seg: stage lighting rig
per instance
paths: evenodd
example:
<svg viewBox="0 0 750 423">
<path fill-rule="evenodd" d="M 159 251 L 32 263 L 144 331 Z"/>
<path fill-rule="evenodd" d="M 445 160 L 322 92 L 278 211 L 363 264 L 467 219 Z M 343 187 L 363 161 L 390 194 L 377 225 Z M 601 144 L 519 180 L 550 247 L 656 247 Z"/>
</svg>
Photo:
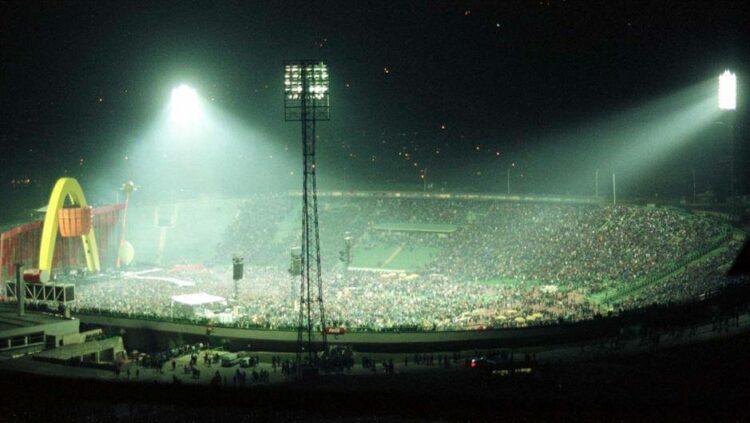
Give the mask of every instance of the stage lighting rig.
<svg viewBox="0 0 750 423">
<path fill-rule="evenodd" d="M 238 255 L 233 255 L 232 259 L 233 267 L 234 294 L 234 300 L 237 301 L 239 300 L 238 289 L 238 281 L 243 279 L 244 275 L 244 258 Z"/>
</svg>

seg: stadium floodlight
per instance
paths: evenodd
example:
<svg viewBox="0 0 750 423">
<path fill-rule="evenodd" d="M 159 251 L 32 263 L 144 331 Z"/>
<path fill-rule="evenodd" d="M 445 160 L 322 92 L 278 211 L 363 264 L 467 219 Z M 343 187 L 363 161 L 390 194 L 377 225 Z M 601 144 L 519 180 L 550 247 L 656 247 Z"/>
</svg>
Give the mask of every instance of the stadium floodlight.
<svg viewBox="0 0 750 423">
<path fill-rule="evenodd" d="M 286 121 L 301 121 L 303 112 L 306 114 L 306 119 L 329 120 L 329 77 L 327 65 L 323 62 L 312 60 L 304 60 L 295 62 L 289 62 L 285 64 L 284 81 L 285 117 Z"/>
<path fill-rule="evenodd" d="M 199 119 L 202 114 L 200 100 L 196 90 L 188 85 L 182 84 L 172 90 L 170 105 L 170 118 L 172 122 L 181 127 L 183 127 Z"/>
<path fill-rule="evenodd" d="M 727 70 L 719 76 L 719 83 L 718 104 L 720 109 L 725 110 L 735 110 L 736 106 L 737 85 L 736 80 L 736 75 Z"/>
<path fill-rule="evenodd" d="M 320 336 L 318 343 L 324 352 L 327 346 L 325 313 L 324 308 L 319 229 L 317 202 L 316 122 L 329 120 L 329 78 L 327 65 L 319 60 L 300 60 L 284 63 L 284 109 L 285 121 L 301 121 L 301 126 L 303 162 L 302 219 L 300 290 L 297 349 L 297 362 L 298 376 L 302 376 L 302 354 L 306 353 L 308 366 L 315 366 L 316 359 L 313 339 Z M 317 305 L 317 317 L 320 329 L 319 336 L 313 317 L 314 300 Z"/>
</svg>

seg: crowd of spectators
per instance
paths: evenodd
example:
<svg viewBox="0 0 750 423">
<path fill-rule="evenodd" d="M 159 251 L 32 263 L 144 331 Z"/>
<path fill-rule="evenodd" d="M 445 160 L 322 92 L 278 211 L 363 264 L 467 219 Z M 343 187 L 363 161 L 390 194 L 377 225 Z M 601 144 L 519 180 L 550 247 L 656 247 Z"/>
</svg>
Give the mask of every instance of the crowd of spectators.
<svg viewBox="0 0 750 423">
<path fill-rule="evenodd" d="M 678 270 L 674 276 L 660 280 L 645 287 L 630 299 L 631 302 L 639 303 L 650 302 L 661 304 L 665 304 L 673 302 L 681 302 L 696 298 L 701 299 L 711 295 L 719 288 L 729 283 L 743 282 L 743 278 L 727 278 L 725 275 L 740 248 L 740 242 L 732 240 L 725 249 L 718 250 L 712 255 Z"/>
<path fill-rule="evenodd" d="M 612 281 L 619 284 L 627 283 L 674 266 L 684 257 L 710 242 L 728 236 L 727 228 L 709 219 L 696 217 L 672 209 L 616 206 L 598 207 L 497 203 L 490 206 L 485 214 L 464 225 L 447 239 L 436 264 L 436 271 L 454 278 L 479 280 L 499 277 L 566 285 L 585 285 L 595 292 Z"/>
<path fill-rule="evenodd" d="M 613 286 L 626 286 L 655 275 L 667 276 L 631 294 L 623 303 L 629 307 L 651 303 L 690 300 L 727 281 L 717 269 L 729 262 L 739 249 L 738 242 L 729 242 L 731 228 L 717 220 L 666 207 L 610 206 L 384 198 L 343 198 L 320 200 L 322 258 L 327 321 L 350 330 L 444 330 L 523 326 L 591 318 L 607 308 L 591 296 Z M 296 327 L 298 312 L 298 280 L 288 274 L 289 250 L 299 235 L 292 224 L 300 210 L 293 198 L 280 196 L 247 200 L 228 227 L 222 244 L 218 246 L 216 263 L 203 270 L 172 270 L 170 276 L 192 281 L 196 285 L 184 288 L 164 281 L 114 278 L 77 287 L 77 309 L 151 318 L 172 318 L 171 298 L 178 294 L 204 292 L 232 299 L 235 293 L 230 270 L 219 258 L 238 253 L 246 259 L 246 278 L 240 282 L 238 306 L 232 309 L 234 326 L 276 329 Z M 345 232 L 353 237 L 355 248 L 366 249 L 383 242 L 428 246 L 436 252 L 433 258 L 401 276 L 381 272 L 347 271 L 338 260 Z M 456 230 L 444 233 L 386 233 L 373 227 L 384 222 L 450 224 Z M 687 263 L 697 252 L 721 246 L 726 248 L 706 259 Z M 685 271 L 674 272 L 686 265 Z"/>
<path fill-rule="evenodd" d="M 324 290 L 327 319 L 333 327 L 344 327 L 350 330 L 443 330 L 522 326 L 534 322 L 543 323 L 560 319 L 577 320 L 592 315 L 595 311 L 592 304 L 577 291 L 548 290 L 540 285 L 524 288 L 508 284 L 489 284 L 469 281 L 459 284 L 444 279 L 418 278 L 407 280 L 384 278 L 374 273 L 349 272 L 328 278 Z M 158 318 L 170 318 L 174 316 L 171 297 L 194 292 L 209 292 L 229 299 L 233 298 L 233 284 L 230 273 L 208 271 L 199 275 L 189 275 L 197 284 L 191 287 L 182 287 L 162 281 L 118 278 L 78 286 L 74 311 L 112 312 L 129 317 Z M 296 327 L 298 299 L 290 276 L 275 269 L 250 267 L 247 278 L 239 284 L 239 310 L 234 313 L 234 324 L 240 327 L 253 328 L 284 329 Z"/>
</svg>

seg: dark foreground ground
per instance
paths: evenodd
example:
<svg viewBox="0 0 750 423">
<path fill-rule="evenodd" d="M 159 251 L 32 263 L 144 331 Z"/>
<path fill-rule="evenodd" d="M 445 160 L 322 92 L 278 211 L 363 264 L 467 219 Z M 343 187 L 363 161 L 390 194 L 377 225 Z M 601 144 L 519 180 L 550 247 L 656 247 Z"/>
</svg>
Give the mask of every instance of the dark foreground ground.
<svg viewBox="0 0 750 423">
<path fill-rule="evenodd" d="M 6 373 L 0 374 L 0 421 L 148 421 L 163 422 L 222 421 L 227 422 L 321 420 L 361 421 L 400 420 L 463 420 L 482 421 L 504 417 L 526 420 L 547 420 L 565 418 L 576 420 L 720 420 L 742 421 L 750 419 L 750 335 L 625 358 L 610 358 L 575 364 L 551 365 L 534 369 L 530 374 L 507 376 L 481 374 L 465 369 L 451 371 L 369 376 L 329 376 L 301 384 L 272 384 L 243 390 L 213 388 L 195 385 L 140 384 L 57 378 Z"/>
</svg>

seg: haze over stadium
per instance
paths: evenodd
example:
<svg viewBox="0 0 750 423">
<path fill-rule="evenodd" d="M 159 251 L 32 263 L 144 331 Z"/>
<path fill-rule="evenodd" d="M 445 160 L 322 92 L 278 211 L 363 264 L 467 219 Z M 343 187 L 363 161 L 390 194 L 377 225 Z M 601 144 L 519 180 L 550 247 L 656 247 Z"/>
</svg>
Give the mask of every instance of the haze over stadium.
<svg viewBox="0 0 750 423">
<path fill-rule="evenodd" d="M 171 366 L 173 382 L 245 387 L 243 368 L 254 368 L 256 384 L 292 383 L 339 375 L 428 373 L 435 357 L 448 375 L 554 374 L 560 362 L 643 354 L 735 336 L 742 340 L 750 326 L 748 279 L 740 270 L 747 232 L 747 59 L 739 2 L 723 2 L 716 8 L 693 2 L 652 3 L 498 2 L 304 3 L 73 3 L 0 6 L 2 73 L 0 80 L 0 196 L 0 358 L 0 371 L 23 371 L 50 374 L 69 364 L 98 369 L 94 379 L 154 368 L 142 377 L 158 381 Z M 208 370 L 213 361 L 231 369 Z"/>
</svg>

